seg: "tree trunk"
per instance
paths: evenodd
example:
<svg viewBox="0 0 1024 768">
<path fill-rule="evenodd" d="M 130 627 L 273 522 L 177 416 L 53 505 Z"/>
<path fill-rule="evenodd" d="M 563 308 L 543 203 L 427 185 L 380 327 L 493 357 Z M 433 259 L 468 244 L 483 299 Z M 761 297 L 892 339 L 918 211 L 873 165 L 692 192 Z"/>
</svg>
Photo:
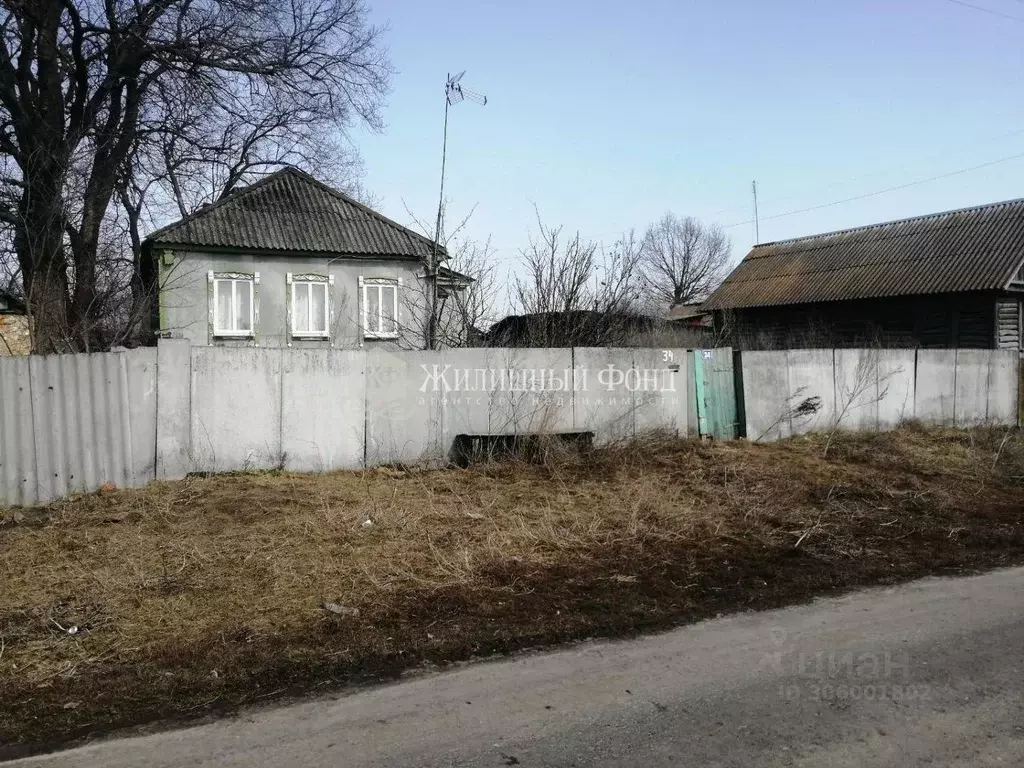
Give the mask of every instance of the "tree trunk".
<svg viewBox="0 0 1024 768">
<path fill-rule="evenodd" d="M 37 167 L 25 175 L 26 184 L 21 203 L 21 225 L 16 229 L 14 243 L 24 279 L 28 310 L 32 324 L 32 351 L 44 354 L 75 351 L 74 339 L 71 332 L 68 299 L 68 267 L 65 250 L 64 235 L 65 218 L 59 177 L 50 163 L 48 167 Z"/>
</svg>

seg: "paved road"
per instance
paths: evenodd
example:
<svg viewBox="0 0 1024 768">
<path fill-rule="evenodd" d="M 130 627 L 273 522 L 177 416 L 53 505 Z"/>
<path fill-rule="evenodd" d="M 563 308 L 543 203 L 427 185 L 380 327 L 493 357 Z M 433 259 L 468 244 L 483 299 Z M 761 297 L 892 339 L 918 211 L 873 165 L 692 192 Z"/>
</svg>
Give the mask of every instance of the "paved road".
<svg viewBox="0 0 1024 768">
<path fill-rule="evenodd" d="M 200 727 L 101 743 L 64 753 L 17 762 L 12 765 L 114 768 L 133 766 L 524 766 L 830 766 L 1024 766 L 1024 568 L 964 579 L 923 581 L 895 589 L 870 591 L 790 609 L 724 618 L 634 641 L 590 643 L 562 651 L 476 665 L 348 695 L 257 712 Z"/>
</svg>

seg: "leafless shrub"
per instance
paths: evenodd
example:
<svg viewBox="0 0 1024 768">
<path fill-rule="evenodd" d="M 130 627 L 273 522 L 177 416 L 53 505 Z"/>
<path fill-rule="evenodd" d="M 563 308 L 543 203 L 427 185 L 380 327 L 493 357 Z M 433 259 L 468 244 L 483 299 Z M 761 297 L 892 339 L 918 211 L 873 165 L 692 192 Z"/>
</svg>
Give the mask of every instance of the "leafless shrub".
<svg viewBox="0 0 1024 768">
<path fill-rule="evenodd" d="M 508 319 L 509 329 L 500 328 L 492 343 L 497 345 L 566 347 L 571 346 L 607 346 L 625 344 L 631 336 L 651 325 L 643 315 L 642 293 L 638 278 L 641 246 L 633 233 L 625 233 L 607 252 L 577 233 L 567 236 L 562 226 L 546 226 L 537 211 L 537 232 L 532 236 L 529 246 L 520 252 L 523 275 L 515 277 L 512 287 L 512 305 L 518 315 Z"/>
<path fill-rule="evenodd" d="M 776 417 L 762 433 L 752 441 L 757 443 L 782 424 L 790 422 L 795 418 L 810 418 L 819 412 L 823 404 L 820 396 L 803 397 L 808 387 L 803 386 L 796 389 L 790 396 L 786 398 Z"/>
<path fill-rule="evenodd" d="M 484 331 L 495 321 L 499 305 L 499 272 L 494 250 L 490 240 L 478 241 L 464 236 L 466 228 L 474 213 L 476 205 L 463 217 L 450 226 L 448 212 L 451 203 L 446 199 L 441 208 L 441 227 L 438 235 L 443 257 L 437 273 L 437 300 L 434 304 L 429 266 L 425 264 L 419 279 L 404 295 L 409 317 L 420 325 L 409 328 L 409 335 L 420 342 L 420 348 L 429 348 L 431 334 L 437 347 L 474 347 L 484 345 Z M 426 237 L 433 239 L 435 234 L 427 220 L 416 216 L 406 205 L 406 210 L 416 226 Z"/>
<path fill-rule="evenodd" d="M 891 379 L 904 371 L 902 366 L 883 372 L 881 368 L 881 350 L 876 346 L 863 351 L 859 356 L 852 381 L 838 389 L 836 407 L 831 426 L 823 447 L 823 456 L 827 457 L 835 435 L 852 411 L 879 403 L 888 396 Z"/>
</svg>

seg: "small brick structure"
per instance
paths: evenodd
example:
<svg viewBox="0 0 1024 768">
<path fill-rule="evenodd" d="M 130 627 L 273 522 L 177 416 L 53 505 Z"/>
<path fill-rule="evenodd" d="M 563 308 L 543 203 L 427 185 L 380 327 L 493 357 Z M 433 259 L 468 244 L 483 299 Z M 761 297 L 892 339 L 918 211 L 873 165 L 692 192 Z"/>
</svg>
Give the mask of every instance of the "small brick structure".
<svg viewBox="0 0 1024 768">
<path fill-rule="evenodd" d="M 21 314 L 12 314 L 0 313 L 0 357 L 15 355 L 28 355 L 31 350 L 31 338 L 29 320 L 28 316 Z"/>
</svg>

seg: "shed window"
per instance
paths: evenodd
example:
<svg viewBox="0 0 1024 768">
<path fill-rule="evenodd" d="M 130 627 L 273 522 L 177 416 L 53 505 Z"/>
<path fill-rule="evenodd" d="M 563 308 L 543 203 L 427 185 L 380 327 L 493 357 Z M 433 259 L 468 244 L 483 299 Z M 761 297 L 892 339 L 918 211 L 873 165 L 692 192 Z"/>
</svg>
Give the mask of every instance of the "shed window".
<svg viewBox="0 0 1024 768">
<path fill-rule="evenodd" d="M 365 338 L 390 339 L 398 338 L 398 297 L 400 281 L 392 279 L 369 278 L 362 280 L 362 309 L 364 334 Z"/>
<path fill-rule="evenodd" d="M 211 273 L 214 335 L 229 337 L 250 337 L 254 336 L 255 318 L 255 285 L 258 280 L 258 274 L 249 274 L 227 273 L 215 274 Z"/>
</svg>

